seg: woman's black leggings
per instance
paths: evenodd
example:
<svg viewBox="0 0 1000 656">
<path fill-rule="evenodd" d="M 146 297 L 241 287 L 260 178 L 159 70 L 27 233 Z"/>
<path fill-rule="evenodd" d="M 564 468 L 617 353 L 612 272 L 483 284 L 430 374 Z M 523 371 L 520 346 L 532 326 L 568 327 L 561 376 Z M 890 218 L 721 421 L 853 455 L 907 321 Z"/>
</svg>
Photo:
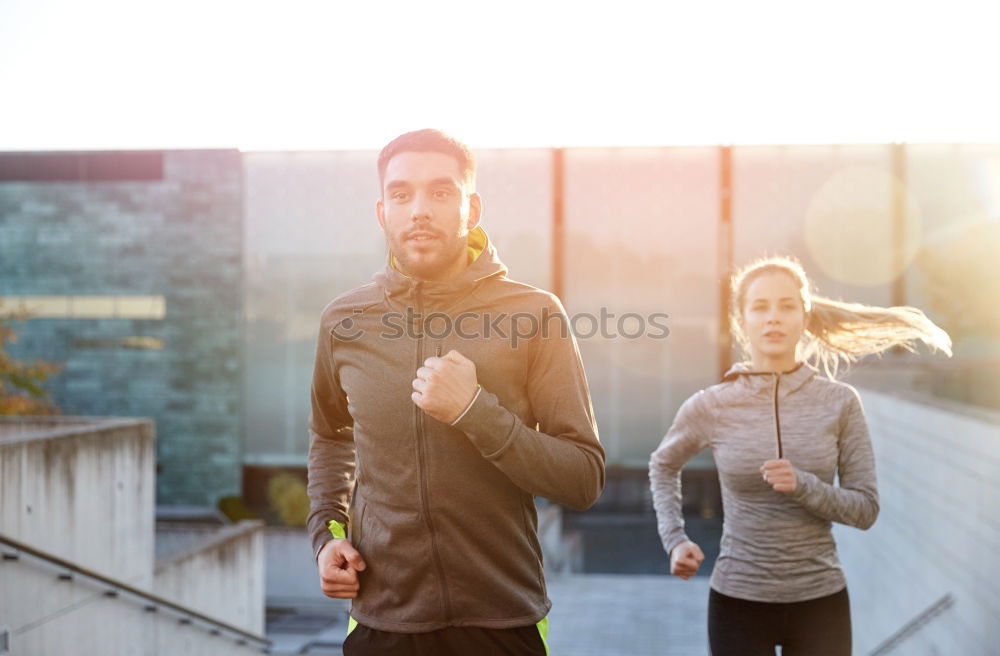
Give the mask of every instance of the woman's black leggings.
<svg viewBox="0 0 1000 656">
<path fill-rule="evenodd" d="M 774 656 L 776 645 L 782 645 L 782 656 L 850 656 L 852 642 L 849 598 L 846 588 L 832 595 L 802 602 L 776 603 L 750 601 L 732 597 L 710 590 L 708 617 L 708 630 L 712 656 Z"/>
</svg>

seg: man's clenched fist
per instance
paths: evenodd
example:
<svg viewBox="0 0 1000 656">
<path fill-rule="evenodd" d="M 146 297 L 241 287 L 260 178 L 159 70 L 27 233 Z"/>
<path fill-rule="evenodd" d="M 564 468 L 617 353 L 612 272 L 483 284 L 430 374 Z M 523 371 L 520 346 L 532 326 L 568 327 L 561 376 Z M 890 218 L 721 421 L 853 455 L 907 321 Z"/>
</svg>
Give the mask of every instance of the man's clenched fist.
<svg viewBox="0 0 1000 656">
<path fill-rule="evenodd" d="M 348 540 L 335 538 L 327 542 L 321 549 L 317 558 L 322 590 L 326 596 L 337 598 L 355 598 L 359 590 L 358 572 L 362 571 L 367 567 L 360 554 Z"/>
<path fill-rule="evenodd" d="M 477 392 L 477 381 L 475 364 L 455 350 L 451 350 L 441 357 L 429 357 L 418 370 L 412 384 L 414 391 L 411 396 L 415 404 L 432 417 L 445 423 L 451 423 L 465 410 Z"/>
</svg>

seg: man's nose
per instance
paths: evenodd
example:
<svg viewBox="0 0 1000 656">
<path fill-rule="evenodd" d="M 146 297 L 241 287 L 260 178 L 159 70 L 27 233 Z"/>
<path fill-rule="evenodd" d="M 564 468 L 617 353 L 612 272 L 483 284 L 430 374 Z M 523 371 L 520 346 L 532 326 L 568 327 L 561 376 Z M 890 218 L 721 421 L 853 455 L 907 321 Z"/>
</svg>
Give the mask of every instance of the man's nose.
<svg viewBox="0 0 1000 656">
<path fill-rule="evenodd" d="M 425 221 L 430 219 L 432 215 L 430 200 L 425 194 L 419 193 L 415 195 L 411 208 L 411 220 L 415 222 L 420 221 Z"/>
</svg>

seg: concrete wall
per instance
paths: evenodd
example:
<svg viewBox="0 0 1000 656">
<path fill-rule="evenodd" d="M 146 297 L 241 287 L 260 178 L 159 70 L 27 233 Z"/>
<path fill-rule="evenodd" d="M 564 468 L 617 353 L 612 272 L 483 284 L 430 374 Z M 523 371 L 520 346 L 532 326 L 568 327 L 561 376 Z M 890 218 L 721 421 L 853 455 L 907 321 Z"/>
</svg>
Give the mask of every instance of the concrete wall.
<svg viewBox="0 0 1000 656">
<path fill-rule="evenodd" d="M 321 590 L 317 567 L 308 535 L 303 528 L 268 527 L 266 531 L 266 596 L 270 606 L 291 606 L 301 602 L 320 603 L 333 600 L 324 596 Z"/>
<path fill-rule="evenodd" d="M 154 438 L 152 421 L 129 419 L 37 418 L 0 418 L 0 534 L 124 584 L 146 590 L 192 610 L 259 635 L 264 631 L 263 525 L 256 521 L 219 529 L 160 561 L 154 580 Z M 12 654 L 107 654 L 111 656 L 139 654 L 230 654 L 258 652 L 260 645 L 239 646 L 234 632 L 212 635 L 210 623 L 179 623 L 187 615 L 163 608 L 153 614 L 144 609 L 149 602 L 126 592 L 109 598 L 107 585 L 75 572 L 71 580 L 60 579 L 61 569 L 34 556 L 0 545 L 0 626 L 10 629 Z"/>
<path fill-rule="evenodd" d="M 223 528 L 212 527 L 208 530 L 181 526 L 157 529 L 158 541 L 164 532 L 196 534 L 199 538 L 187 547 L 157 560 L 155 569 L 153 590 L 160 596 L 251 632 L 261 634 L 264 630 L 264 609 L 265 581 L 264 562 L 265 548 L 263 523 L 259 521 L 244 521 L 236 525 Z"/>
<path fill-rule="evenodd" d="M 197 623 L 181 624 L 181 615 L 163 608 L 155 612 L 147 612 L 143 602 L 124 593 L 114 598 L 103 595 L 108 589 L 78 576 L 69 582 L 57 579 L 58 570 L 23 555 L 17 560 L 0 560 L 0 625 L 10 628 L 10 656 L 87 656 L 99 654 L 110 656 L 220 656 L 260 654 L 260 644 L 238 645 L 236 634 L 224 632 L 212 636 L 210 625 Z M 9 553 L 10 549 L 0 546 L 0 552 Z"/>
<path fill-rule="evenodd" d="M 77 564 L 134 585 L 148 585 L 152 582 L 153 514 L 154 426 L 149 420 L 82 420 L 78 418 L 44 420 L 41 424 L 12 418 L 0 418 L 0 532 Z"/>
<path fill-rule="evenodd" d="M 924 398 L 907 399 L 861 390 L 877 458 L 881 511 L 878 522 L 867 532 L 836 525 L 835 534 L 849 584 L 853 613 L 856 654 L 868 654 L 939 600 L 950 594 L 955 603 L 886 652 L 891 654 L 996 655 L 1000 641 L 1000 482 L 1000 414 L 962 406 L 950 406 Z"/>
</svg>

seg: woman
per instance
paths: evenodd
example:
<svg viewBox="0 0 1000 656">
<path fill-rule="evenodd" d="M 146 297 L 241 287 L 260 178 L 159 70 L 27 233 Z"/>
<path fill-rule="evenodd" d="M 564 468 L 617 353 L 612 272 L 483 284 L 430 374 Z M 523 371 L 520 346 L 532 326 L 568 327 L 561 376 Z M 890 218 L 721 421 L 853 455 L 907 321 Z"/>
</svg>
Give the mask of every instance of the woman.
<svg viewBox="0 0 1000 656">
<path fill-rule="evenodd" d="M 852 387 L 834 380 L 838 365 L 897 346 L 912 349 L 917 340 L 950 354 L 950 338 L 918 309 L 903 307 L 883 308 L 835 301 L 815 295 L 802 267 L 792 258 L 780 257 L 757 261 L 733 276 L 730 326 L 750 360 L 734 366 L 719 384 L 696 393 L 683 404 L 665 438 L 650 459 L 650 475 L 659 533 L 670 558 L 671 574 L 686 580 L 696 573 L 704 557 L 700 548 L 685 535 L 681 509 L 680 468 L 701 449 L 711 446 L 721 482 L 725 517 L 720 553 L 712 574 L 708 616 L 709 639 L 713 656 L 773 654 L 775 645 L 782 645 L 782 656 L 846 655 L 851 653 L 851 625 L 846 582 L 837 557 L 830 524 L 834 521 L 867 530 L 875 521 L 879 508 L 873 453 L 859 396 Z M 823 368 L 829 377 L 821 376 L 813 364 Z"/>
</svg>

